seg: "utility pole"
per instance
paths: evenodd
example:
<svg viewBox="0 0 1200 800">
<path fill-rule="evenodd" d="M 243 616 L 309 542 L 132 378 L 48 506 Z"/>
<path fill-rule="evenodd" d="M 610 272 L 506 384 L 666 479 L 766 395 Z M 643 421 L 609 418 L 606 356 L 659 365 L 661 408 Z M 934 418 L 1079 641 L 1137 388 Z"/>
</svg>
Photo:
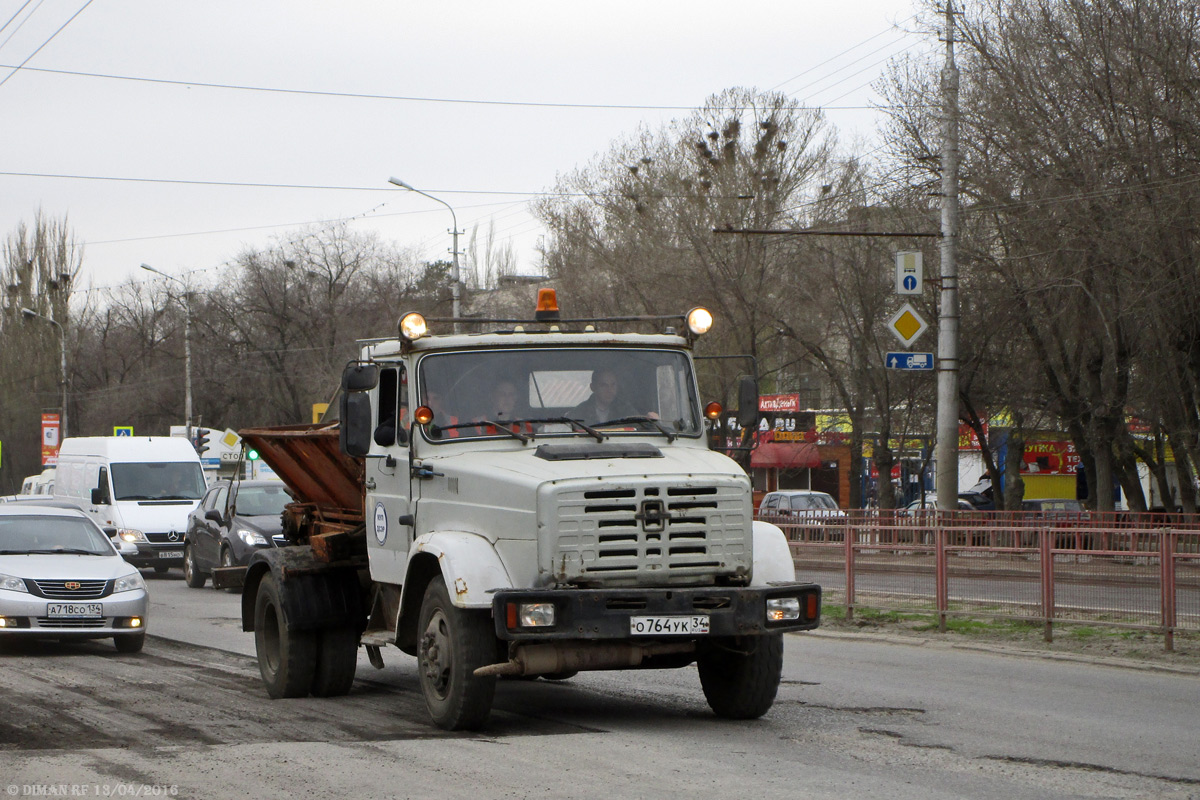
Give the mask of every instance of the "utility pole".
<svg viewBox="0 0 1200 800">
<path fill-rule="evenodd" d="M 945 0 L 945 34 L 946 56 L 941 80 L 943 95 L 943 140 L 941 154 L 942 194 L 941 223 L 942 231 L 940 268 L 941 282 L 939 312 L 937 378 L 936 463 L 936 487 L 938 507 L 944 510 L 957 509 L 958 481 L 958 384 L 959 306 L 957 273 L 959 130 L 958 107 L 959 73 L 954 60 L 955 25 L 953 0 Z"/>
<path fill-rule="evenodd" d="M 168 274 L 147 264 L 142 263 L 141 268 L 180 284 L 183 288 L 184 293 L 182 302 L 185 312 L 184 343 L 185 379 L 185 410 L 186 432 L 187 438 L 191 442 L 193 429 L 193 401 L 191 371 L 191 358 L 190 327 L 191 323 L 190 288 L 188 284 L 179 278 Z"/>
</svg>

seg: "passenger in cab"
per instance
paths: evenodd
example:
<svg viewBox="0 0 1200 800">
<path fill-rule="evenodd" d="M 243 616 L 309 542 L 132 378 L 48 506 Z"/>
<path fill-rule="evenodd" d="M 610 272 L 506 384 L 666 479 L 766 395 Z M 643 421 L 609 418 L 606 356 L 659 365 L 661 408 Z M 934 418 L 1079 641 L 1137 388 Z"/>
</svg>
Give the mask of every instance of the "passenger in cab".
<svg viewBox="0 0 1200 800">
<path fill-rule="evenodd" d="M 500 432 L 495 425 L 526 416 L 520 410 L 519 392 L 515 380 L 501 377 L 493 386 L 490 401 L 481 419 L 477 430 L 480 435 L 494 435 Z M 503 426 L 514 432 L 525 434 L 533 433 L 533 426 L 528 422 L 511 422 Z"/>
</svg>

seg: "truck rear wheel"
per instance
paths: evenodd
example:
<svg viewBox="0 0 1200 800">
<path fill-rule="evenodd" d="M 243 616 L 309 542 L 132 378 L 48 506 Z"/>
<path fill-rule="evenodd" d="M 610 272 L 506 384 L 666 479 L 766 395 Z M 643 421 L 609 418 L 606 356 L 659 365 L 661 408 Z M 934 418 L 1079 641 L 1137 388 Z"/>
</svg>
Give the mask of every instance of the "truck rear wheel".
<svg viewBox="0 0 1200 800">
<path fill-rule="evenodd" d="M 697 661 L 699 675 L 705 696 L 711 708 L 718 716 L 731 719 L 755 719 L 766 713 L 773 704 L 781 677 L 783 658 L 783 644 L 782 633 L 762 636 L 733 638 L 700 655 Z"/>
<path fill-rule="evenodd" d="M 320 631 L 317 636 L 317 654 L 311 692 L 315 697 L 330 697 L 346 695 L 350 690 L 355 676 L 357 659 L 357 635 L 352 628 L 333 628 Z"/>
<path fill-rule="evenodd" d="M 255 605 L 255 643 L 260 672 L 269 695 L 273 699 L 308 696 L 311 689 L 316 666 L 316 634 L 311 631 L 291 631 L 286 627 L 279 590 L 274 575 L 266 574 L 259 585 Z"/>
<path fill-rule="evenodd" d="M 457 608 L 451 602 L 443 579 L 439 575 L 428 586 L 423 598 L 419 617 L 418 670 L 422 691 L 429 711 L 436 725 L 447 730 L 478 730 L 489 716 L 494 696 L 496 677 L 476 677 L 473 670 L 492 662 L 496 650 L 495 637 L 490 619 L 484 613 Z"/>
</svg>

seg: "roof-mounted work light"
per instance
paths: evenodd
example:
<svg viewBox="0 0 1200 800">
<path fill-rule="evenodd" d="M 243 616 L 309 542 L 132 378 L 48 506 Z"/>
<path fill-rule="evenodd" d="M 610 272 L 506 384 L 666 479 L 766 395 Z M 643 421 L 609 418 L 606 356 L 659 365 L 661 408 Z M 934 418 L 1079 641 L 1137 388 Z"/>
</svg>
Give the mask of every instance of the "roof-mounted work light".
<svg viewBox="0 0 1200 800">
<path fill-rule="evenodd" d="M 689 331 L 694 335 L 698 336 L 707 333 L 711 328 L 713 321 L 713 316 L 708 310 L 702 307 L 697 307 L 688 312 L 686 319 Z"/>
<path fill-rule="evenodd" d="M 406 341 L 413 341 L 427 335 L 428 329 L 425 318 L 420 314 L 415 312 L 411 312 L 402 317 L 399 324 L 399 333 Z"/>
</svg>

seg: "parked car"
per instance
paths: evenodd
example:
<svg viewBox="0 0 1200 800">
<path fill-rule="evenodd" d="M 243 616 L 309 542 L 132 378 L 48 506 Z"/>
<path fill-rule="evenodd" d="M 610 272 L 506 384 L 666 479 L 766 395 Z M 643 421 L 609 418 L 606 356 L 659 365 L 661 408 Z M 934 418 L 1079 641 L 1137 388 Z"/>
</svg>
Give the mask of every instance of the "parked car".
<svg viewBox="0 0 1200 800">
<path fill-rule="evenodd" d="M 922 512 L 927 512 L 931 513 L 937 509 L 937 497 L 935 493 L 930 492 L 925 494 L 924 499 L 918 498 L 912 501 L 900 511 L 904 514 L 918 514 Z M 962 511 L 971 511 L 980 510 L 967 499 L 960 495 L 957 501 L 957 510 Z"/>
<path fill-rule="evenodd" d="M 123 558 L 123 554 L 136 554 L 136 545 L 116 543 L 80 509 L 44 506 L 26 502 L 0 504 L 0 643 L 15 637 L 71 639 L 113 638 L 118 651 L 128 653 L 142 650 L 148 619 L 148 596 L 143 578 L 136 568 Z"/>
<path fill-rule="evenodd" d="M 824 492 L 809 490 L 782 490 L 767 493 L 761 501 L 758 512 L 760 516 L 797 516 L 809 519 L 820 519 L 824 521 L 844 521 L 846 516 L 832 496 Z"/>
<path fill-rule="evenodd" d="M 1064 512 L 1070 514 L 1077 514 L 1086 511 L 1079 500 L 1070 498 L 1041 498 L 1022 500 L 1021 511 L 1044 512 Z"/>
<path fill-rule="evenodd" d="M 232 481 L 224 480 L 213 483 L 189 518 L 184 551 L 184 574 L 188 587 L 202 588 L 215 567 L 246 566 L 254 551 L 286 544 L 282 531 L 281 511 L 293 500 L 282 481 Z"/>
</svg>

